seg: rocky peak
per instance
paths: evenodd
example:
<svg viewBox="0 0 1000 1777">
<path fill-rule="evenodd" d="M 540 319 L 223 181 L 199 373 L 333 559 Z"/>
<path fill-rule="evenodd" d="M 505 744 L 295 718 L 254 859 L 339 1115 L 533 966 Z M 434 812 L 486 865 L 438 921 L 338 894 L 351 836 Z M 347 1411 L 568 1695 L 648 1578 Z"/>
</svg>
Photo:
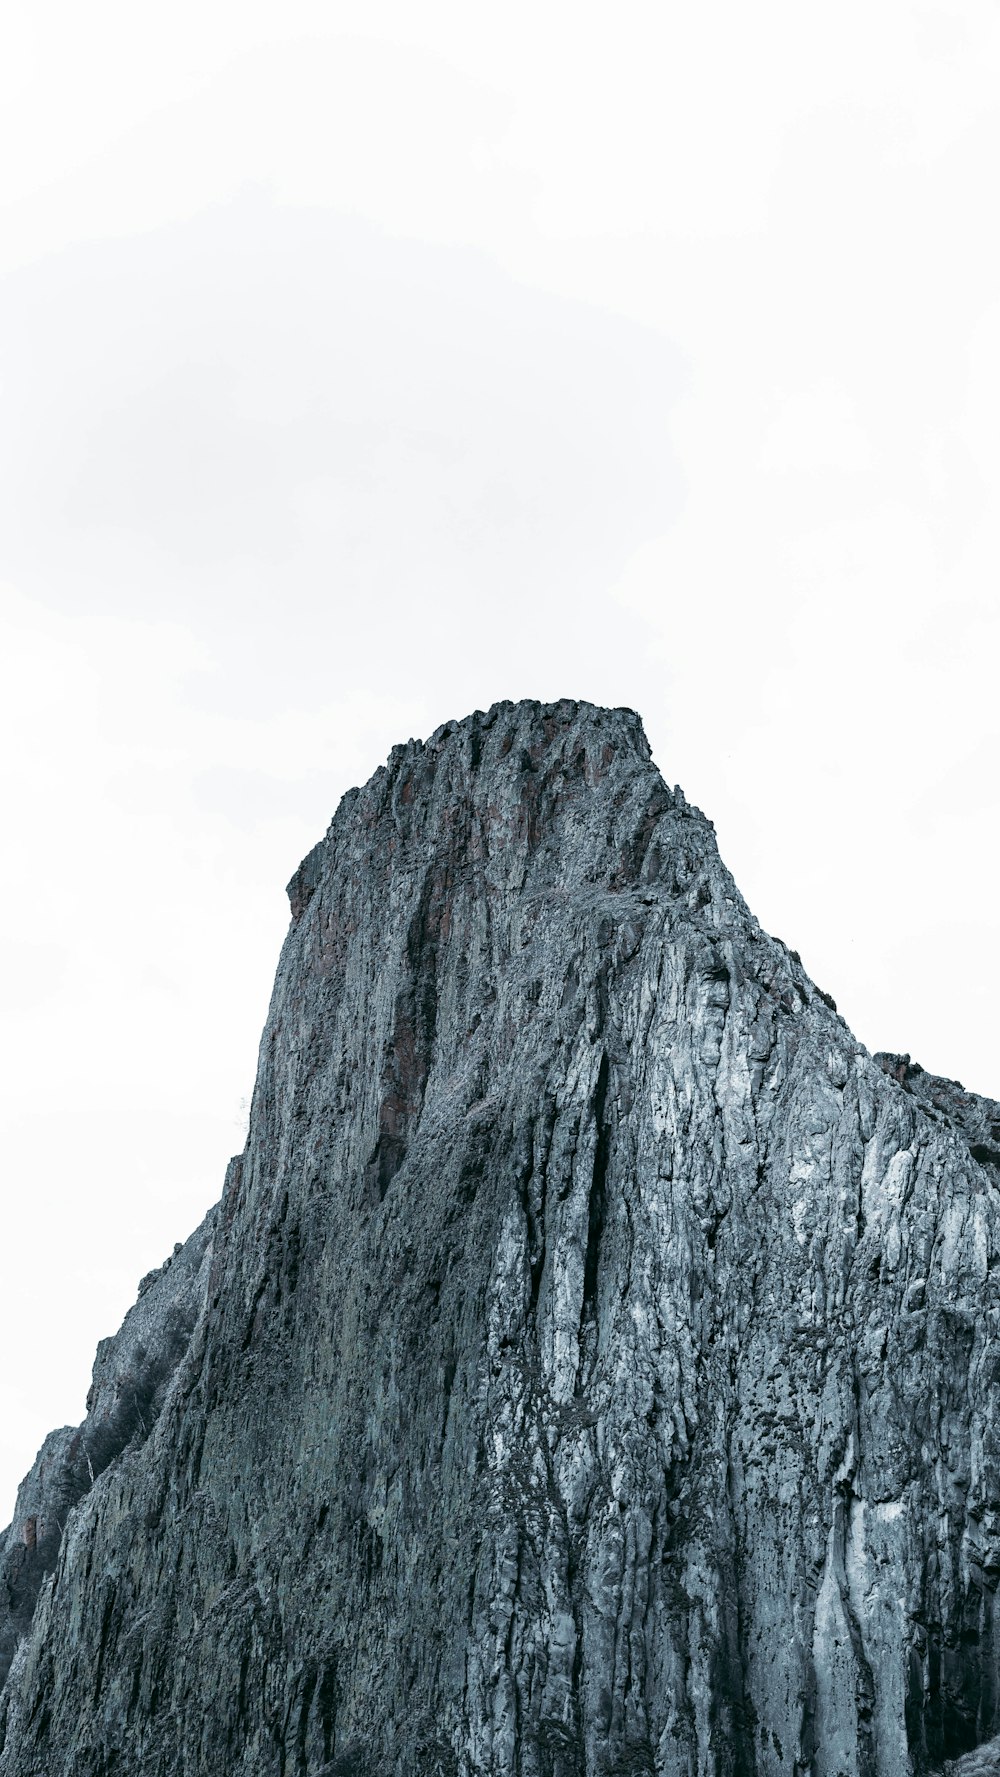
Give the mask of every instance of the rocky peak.
<svg viewBox="0 0 1000 1777">
<path fill-rule="evenodd" d="M 176 1259 L 133 1309 L 163 1316 L 177 1278 L 184 1307 L 149 1343 L 160 1356 L 140 1436 L 126 1413 L 101 1471 L 80 1479 L 52 1544 L 14 1524 L 20 1588 L 3 1629 L 14 1660 L 0 1702 L 0 1777 L 216 1777 L 806 1777 L 914 1777 L 962 1756 L 988 1771 L 1000 1722 L 1000 1654 L 993 1613 L 1000 1568 L 1000 1459 L 993 1402 L 1000 1365 L 1000 1222 L 990 1105 L 896 1057 L 870 1058 L 786 946 L 760 931 L 720 859 L 710 823 L 661 780 L 635 714 L 567 701 L 499 705 L 402 747 L 341 807 L 288 886 L 292 915 L 263 1037 L 247 1147 L 231 1168 L 197 1265 Z M 100 1357 L 91 1409 L 113 1424 L 119 1374 L 135 1372 L 129 1340 Z"/>
</svg>

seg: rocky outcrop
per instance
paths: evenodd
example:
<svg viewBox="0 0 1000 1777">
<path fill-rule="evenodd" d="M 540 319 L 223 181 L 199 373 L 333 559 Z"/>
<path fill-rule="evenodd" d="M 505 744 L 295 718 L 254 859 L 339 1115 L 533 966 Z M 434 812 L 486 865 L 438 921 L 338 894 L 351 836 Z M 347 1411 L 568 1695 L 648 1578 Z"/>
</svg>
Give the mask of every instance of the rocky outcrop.
<svg viewBox="0 0 1000 1777">
<path fill-rule="evenodd" d="M 967 1758 L 962 1772 L 997 1768 L 988 1743 L 1000 1730 L 1000 1657 L 994 1611 L 1000 1564 L 1000 1217 L 994 1105 L 859 1045 L 792 952 L 760 930 L 719 858 L 711 824 L 659 778 L 635 715 L 569 703 L 499 705 L 397 750 L 364 789 L 352 791 L 289 887 L 293 914 L 264 1034 L 247 1148 L 226 1179 L 198 1316 L 152 1413 L 61 1520 L 61 1541 L 0 1697 L 1 1777 L 562 1777 L 901 1777 Z"/>
<path fill-rule="evenodd" d="M 50 1433 L 18 1493 L 13 1522 L 0 1540 L 0 1686 L 5 1680 L 18 1644 L 29 1631 L 39 1591 L 55 1567 L 68 1516 L 107 1468 L 127 1450 L 141 1448 L 158 1416 L 177 1365 L 186 1350 L 204 1299 L 214 1209 L 185 1244 L 178 1243 L 167 1262 L 140 1282 L 138 1299 L 116 1336 L 99 1343 L 85 1421 L 77 1428 L 66 1427 Z"/>
</svg>

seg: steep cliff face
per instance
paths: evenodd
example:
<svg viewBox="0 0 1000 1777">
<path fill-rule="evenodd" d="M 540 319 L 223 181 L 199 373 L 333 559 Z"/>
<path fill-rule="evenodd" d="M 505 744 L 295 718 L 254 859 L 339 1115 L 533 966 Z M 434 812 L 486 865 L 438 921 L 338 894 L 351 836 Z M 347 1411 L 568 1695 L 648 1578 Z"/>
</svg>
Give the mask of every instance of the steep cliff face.
<svg viewBox="0 0 1000 1777">
<path fill-rule="evenodd" d="M 975 1769 L 1000 1769 L 985 1744 L 1000 1730 L 1000 1458 L 995 1401 L 1000 1375 L 1000 1109 L 893 1056 L 870 1058 L 784 946 L 760 931 L 719 858 L 711 825 L 660 779 L 635 715 L 569 703 L 502 705 L 397 750 L 364 789 L 351 792 L 290 886 L 293 915 L 265 1028 L 247 1148 L 230 1169 L 203 1270 L 187 1266 L 199 1307 L 162 1368 L 150 1413 L 84 1486 L 73 1455 L 73 1505 L 5 1631 L 17 1649 L 0 1703 L 1 1777 L 684 1777 L 904 1777 L 977 1749 Z M 29 1491 L 6 1545 L 24 1548 Z"/>
<path fill-rule="evenodd" d="M 100 1342 L 83 1424 L 51 1432 L 18 1492 L 14 1520 L 0 1540 L 0 1686 L 5 1680 L 18 1645 L 29 1630 L 39 1590 L 55 1566 L 68 1515 L 110 1465 L 127 1450 L 137 1450 L 145 1441 L 162 1408 L 172 1377 L 187 1348 L 204 1301 L 214 1209 L 184 1245 L 179 1244 L 161 1269 L 141 1280 L 138 1299 L 116 1337 Z"/>
</svg>

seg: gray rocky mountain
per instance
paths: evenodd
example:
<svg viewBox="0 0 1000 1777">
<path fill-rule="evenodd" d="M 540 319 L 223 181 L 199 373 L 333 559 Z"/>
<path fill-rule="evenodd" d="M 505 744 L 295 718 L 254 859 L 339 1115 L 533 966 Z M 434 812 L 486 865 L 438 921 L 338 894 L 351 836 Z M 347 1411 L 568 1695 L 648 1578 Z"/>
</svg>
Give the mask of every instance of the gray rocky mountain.
<svg viewBox="0 0 1000 1777">
<path fill-rule="evenodd" d="M 262 1042 L 247 1148 L 231 1165 L 217 1212 L 146 1286 L 117 1339 L 101 1347 L 85 1426 L 47 1440 L 0 1552 L 1 1777 L 844 1777 L 1000 1772 L 1000 1657 L 995 1606 L 1000 1570 L 1000 1108 L 895 1056 L 869 1056 L 789 951 L 759 928 L 719 858 L 712 825 L 661 779 L 634 714 L 568 702 L 502 704 L 398 749 L 363 789 L 351 791 L 290 885 L 292 916 Z"/>
</svg>

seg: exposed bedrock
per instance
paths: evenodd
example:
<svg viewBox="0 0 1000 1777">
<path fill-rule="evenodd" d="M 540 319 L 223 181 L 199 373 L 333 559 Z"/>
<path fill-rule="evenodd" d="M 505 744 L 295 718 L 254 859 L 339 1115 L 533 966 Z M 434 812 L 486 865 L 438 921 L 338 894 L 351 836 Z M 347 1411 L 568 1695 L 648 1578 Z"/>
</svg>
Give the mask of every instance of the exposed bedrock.
<svg viewBox="0 0 1000 1777">
<path fill-rule="evenodd" d="M 895 1056 L 869 1057 L 786 947 L 760 930 L 720 860 L 711 824 L 660 779 L 635 714 L 569 702 L 502 704 L 398 749 L 363 789 L 351 791 L 289 887 L 293 916 L 264 1033 L 246 1152 L 231 1166 L 217 1215 L 140 1300 L 135 1316 L 184 1262 L 183 1306 L 99 1360 L 87 1425 L 48 1440 L 2 1550 L 0 1622 L 14 1661 L 0 1700 L 1 1777 L 867 1777 L 1000 1771 L 1000 1656 L 994 1614 L 1000 1567 L 1000 1108 Z"/>
<path fill-rule="evenodd" d="M 14 1520 L 0 1539 L 0 1685 L 5 1679 L 18 1644 L 29 1630 L 39 1590 L 55 1567 L 68 1515 L 111 1464 L 128 1450 L 137 1450 L 145 1441 L 157 1417 L 178 1364 L 185 1353 L 204 1298 L 214 1209 L 184 1245 L 179 1243 L 166 1263 L 141 1281 L 137 1300 L 116 1336 L 102 1341 L 97 1351 L 85 1420 L 78 1428 L 66 1427 L 50 1433 L 18 1492 Z"/>
</svg>

